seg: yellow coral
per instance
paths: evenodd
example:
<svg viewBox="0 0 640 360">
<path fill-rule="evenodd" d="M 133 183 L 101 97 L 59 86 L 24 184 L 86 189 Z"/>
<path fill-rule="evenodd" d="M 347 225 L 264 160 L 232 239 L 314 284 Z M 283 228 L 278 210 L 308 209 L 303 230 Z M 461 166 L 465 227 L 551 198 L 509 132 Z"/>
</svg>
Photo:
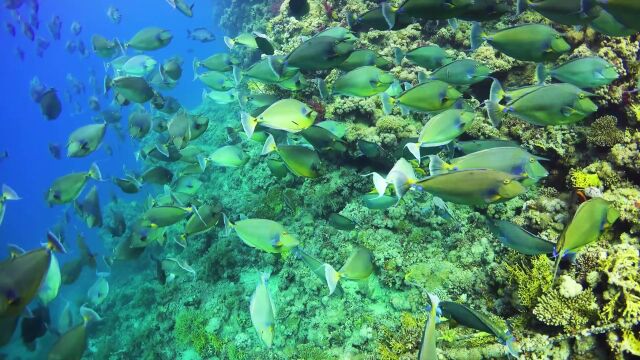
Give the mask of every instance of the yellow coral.
<svg viewBox="0 0 640 360">
<path fill-rule="evenodd" d="M 549 260 L 543 255 L 532 257 L 530 265 L 521 264 L 511 265 L 504 262 L 504 267 L 511 282 L 515 283 L 516 287 L 516 295 L 520 305 L 527 308 L 531 308 L 535 306 L 540 296 L 549 290 L 551 286 L 553 277 Z"/>
<path fill-rule="evenodd" d="M 603 186 L 597 174 L 593 174 L 585 173 L 584 171 L 572 169 L 569 175 L 569 180 L 572 186 L 577 189 L 583 189 L 591 187 L 598 187 L 596 188 Z"/>
</svg>

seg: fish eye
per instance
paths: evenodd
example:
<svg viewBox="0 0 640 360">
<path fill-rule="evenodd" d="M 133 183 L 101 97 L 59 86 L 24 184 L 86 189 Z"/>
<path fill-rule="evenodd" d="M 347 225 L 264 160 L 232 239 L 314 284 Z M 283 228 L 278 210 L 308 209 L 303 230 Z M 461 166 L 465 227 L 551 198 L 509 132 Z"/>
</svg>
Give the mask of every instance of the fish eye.
<svg viewBox="0 0 640 360">
<path fill-rule="evenodd" d="M 507 185 L 508 184 L 512 181 L 509 179 L 505 179 L 504 181 L 503 179 L 503 184 Z"/>
<path fill-rule="evenodd" d="M 536 162 L 535 161 L 535 159 L 534 158 L 530 158 L 529 162 L 532 163 Z"/>
<path fill-rule="evenodd" d="M 558 33 L 555 37 L 556 39 L 560 39 L 561 37 L 560 33 L 559 35 Z"/>
<path fill-rule="evenodd" d="M 584 99 L 585 98 L 585 94 L 584 93 L 580 93 L 579 95 L 579 99 Z"/>
</svg>

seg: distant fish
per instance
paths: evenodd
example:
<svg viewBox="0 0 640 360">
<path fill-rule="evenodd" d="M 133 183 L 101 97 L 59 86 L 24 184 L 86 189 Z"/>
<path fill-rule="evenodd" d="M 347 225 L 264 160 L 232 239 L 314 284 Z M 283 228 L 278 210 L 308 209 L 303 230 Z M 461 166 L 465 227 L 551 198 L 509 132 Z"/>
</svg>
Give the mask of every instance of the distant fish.
<svg viewBox="0 0 640 360">
<path fill-rule="evenodd" d="M 183 14 L 188 17 L 193 17 L 193 8 L 195 4 L 195 2 L 190 5 L 186 5 L 188 4 L 183 0 L 166 0 L 172 8 L 173 8 L 179 11 Z"/>
<path fill-rule="evenodd" d="M 94 185 L 82 201 L 78 200 L 74 200 L 74 207 L 76 211 L 79 216 L 86 224 L 88 228 L 100 227 L 103 225 L 103 221 L 99 198 L 98 194 L 97 187 Z"/>
<path fill-rule="evenodd" d="M 5 22 L 5 28 L 10 36 L 15 37 L 16 32 L 16 28 L 15 27 L 12 23 L 8 22 Z"/>
<path fill-rule="evenodd" d="M 24 61 L 25 57 L 25 53 L 24 52 L 20 47 L 16 47 L 14 50 L 14 52 L 18 58 L 19 60 Z"/>
<path fill-rule="evenodd" d="M 83 40 L 79 39 L 77 43 L 77 48 L 82 57 L 88 57 L 89 55 L 88 51 L 85 45 Z"/>
<path fill-rule="evenodd" d="M 1 162 L 8 158 L 9 156 L 9 155 L 8 151 L 4 150 L 5 151 L 0 151 L 0 162 Z"/>
<path fill-rule="evenodd" d="M 23 34 L 31 41 L 33 41 L 35 38 L 35 33 L 31 26 L 27 23 L 23 21 L 21 23 L 21 29 Z"/>
<path fill-rule="evenodd" d="M 36 52 L 37 56 L 42 58 L 44 54 L 44 51 L 48 49 L 50 45 L 49 41 L 39 36 L 36 39 Z"/>
<path fill-rule="evenodd" d="M 343 279 L 355 281 L 362 281 L 368 279 L 373 272 L 373 253 L 369 250 L 365 248 L 355 248 L 342 267 L 337 272 L 330 264 L 324 264 L 325 275 L 330 295 L 334 293 L 340 280 Z"/>
<path fill-rule="evenodd" d="M 40 21 L 38 17 L 38 13 L 36 12 L 31 12 L 29 15 L 29 22 L 33 29 L 39 29 L 40 23 Z"/>
<path fill-rule="evenodd" d="M 55 40 L 60 40 L 61 36 L 61 32 L 62 22 L 59 16 L 55 15 L 54 15 L 47 25 L 49 31 L 54 39 Z"/>
<path fill-rule="evenodd" d="M 308 0 L 290 0 L 289 3 L 288 12 L 289 16 L 292 16 L 299 20 L 308 14 L 310 10 L 310 6 Z"/>
<path fill-rule="evenodd" d="M 110 274 L 106 273 L 99 273 L 97 279 L 92 286 L 88 289 L 87 293 L 87 297 L 92 304 L 96 306 L 100 304 L 105 300 L 108 295 L 109 291 L 109 286 L 108 282 L 105 278 Z"/>
<path fill-rule="evenodd" d="M 115 24 L 119 24 L 122 20 L 122 16 L 118 8 L 117 8 L 112 5 L 108 8 L 106 13 L 110 20 Z"/>
<path fill-rule="evenodd" d="M 21 325 L 21 339 L 26 348 L 35 352 L 37 344 L 36 340 L 46 334 L 50 323 L 50 316 L 48 307 L 45 305 L 40 305 L 35 310 L 31 311 L 33 316 L 29 317 L 23 317 Z"/>
<path fill-rule="evenodd" d="M 62 110 L 62 106 L 59 97 L 58 97 L 55 89 L 50 88 L 43 93 L 40 97 L 38 101 L 41 107 L 42 114 L 44 115 L 47 120 L 54 120 L 58 118 Z"/>
<path fill-rule="evenodd" d="M 203 27 L 199 27 L 192 30 L 187 30 L 188 35 L 186 36 L 190 39 L 204 43 L 214 41 L 216 38 L 214 34 L 210 31 L 207 29 Z"/>
<path fill-rule="evenodd" d="M 72 40 L 68 40 L 65 45 L 65 49 L 68 53 L 73 54 L 77 49 L 77 44 L 76 42 Z"/>
<path fill-rule="evenodd" d="M 4 7 L 7 9 L 14 10 L 19 8 L 23 5 L 24 1 L 25 0 L 4 0 Z"/>
<path fill-rule="evenodd" d="M 7 185 L 3 183 L 1 191 L 2 190 L 0 194 L 0 226 L 2 223 L 3 219 L 6 209 L 5 201 L 9 200 L 19 200 L 21 199 L 17 193 L 11 188 Z"/>
<path fill-rule="evenodd" d="M 82 29 L 82 25 L 77 21 L 75 21 L 71 24 L 70 29 L 71 33 L 76 36 L 77 36 L 81 33 Z"/>
<path fill-rule="evenodd" d="M 48 148 L 50 153 L 55 159 L 60 160 L 61 158 L 62 150 L 61 152 L 61 147 L 59 144 L 53 143 L 49 143 Z"/>
<path fill-rule="evenodd" d="M 76 199 L 83 190 L 89 178 L 99 181 L 103 180 L 102 179 L 99 168 L 94 162 L 88 172 L 79 172 L 67 174 L 56 179 L 54 181 L 47 191 L 45 198 L 49 206 L 68 203 Z"/>
</svg>

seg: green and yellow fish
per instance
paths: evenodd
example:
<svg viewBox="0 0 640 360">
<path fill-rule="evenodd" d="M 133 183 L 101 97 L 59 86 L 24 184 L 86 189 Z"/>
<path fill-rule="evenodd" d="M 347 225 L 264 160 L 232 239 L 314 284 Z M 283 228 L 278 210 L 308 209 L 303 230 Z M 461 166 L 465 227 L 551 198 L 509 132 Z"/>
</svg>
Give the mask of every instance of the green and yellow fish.
<svg viewBox="0 0 640 360">
<path fill-rule="evenodd" d="M 422 129 L 418 137 L 417 142 L 413 143 L 407 143 L 405 146 L 419 162 L 421 158 L 420 151 L 420 147 L 435 147 L 448 144 L 466 131 L 471 125 L 475 119 L 476 113 L 460 109 L 449 109 L 429 119 Z"/>
<path fill-rule="evenodd" d="M 0 194 L 0 225 L 2 224 L 3 220 L 6 210 L 6 206 L 5 204 L 7 200 L 16 201 L 14 200 L 18 200 L 22 199 L 19 196 L 12 188 L 5 184 L 3 184 L 2 187 L 2 191 Z"/>
<path fill-rule="evenodd" d="M 251 297 L 249 310 L 252 323 L 262 343 L 269 348 L 272 348 L 275 332 L 275 319 L 276 315 L 274 303 L 268 288 L 268 281 L 270 274 L 266 273 L 262 273 L 260 279 L 254 292 Z"/>
<path fill-rule="evenodd" d="M 407 90 L 402 93 L 395 99 L 391 98 L 385 93 L 383 93 L 383 107 L 386 114 L 390 114 L 393 104 L 395 103 L 415 111 L 430 112 L 436 112 L 445 110 L 453 106 L 463 95 L 459 91 L 449 84 L 439 80 L 432 80 L 420 84 Z"/>
<path fill-rule="evenodd" d="M 312 109 L 307 105 L 295 99 L 284 99 L 276 102 L 271 105 L 262 113 L 255 118 L 247 113 L 242 113 L 241 118 L 241 122 L 244 130 L 248 138 L 251 138 L 256 127 L 259 124 L 265 127 L 295 133 L 303 130 L 313 125 L 318 113 Z"/>
<path fill-rule="evenodd" d="M 536 73 L 536 78 L 539 84 L 543 84 L 547 77 L 550 76 L 562 82 L 569 83 L 581 88 L 593 88 L 608 85 L 617 79 L 619 75 L 614 65 L 601 57 L 594 56 L 590 57 L 577 58 L 555 67 L 547 70 L 543 64 L 538 65 Z"/>
<path fill-rule="evenodd" d="M 49 206 L 68 203 L 76 199 L 82 191 L 87 183 L 88 179 L 93 179 L 98 181 L 102 181 L 100 170 L 97 165 L 98 164 L 93 163 L 88 172 L 73 173 L 65 175 L 56 179 L 52 184 L 47 191 L 45 198 Z"/>
<path fill-rule="evenodd" d="M 554 266 L 554 274 L 556 274 L 560 261 L 566 254 L 576 252 L 586 245 L 598 240 L 602 232 L 615 223 L 620 216 L 620 212 L 608 201 L 601 198 L 592 198 L 579 206 L 574 216 L 564 230 L 557 242 L 554 252 L 556 255 Z"/>
<path fill-rule="evenodd" d="M 241 240 L 247 245 L 269 253 L 281 253 L 290 250 L 299 245 L 299 241 L 281 225 L 274 221 L 266 219 L 249 219 L 243 220 L 233 223 L 225 217 L 225 226 L 229 229 L 233 229 Z"/>
<path fill-rule="evenodd" d="M 136 33 L 129 41 L 124 44 L 125 48 L 130 47 L 137 50 L 148 51 L 156 50 L 167 46 L 172 41 L 173 37 L 172 33 L 168 30 L 156 27 L 147 27 Z"/>
<path fill-rule="evenodd" d="M 341 95 L 360 97 L 367 97 L 379 94 L 387 90 L 394 81 L 394 77 L 390 74 L 374 66 L 362 66 L 340 76 L 333 84 L 333 93 Z"/>
<path fill-rule="evenodd" d="M 47 357 L 48 360 L 79 360 L 82 358 L 88 344 L 86 327 L 91 322 L 101 320 L 100 316 L 93 310 L 84 306 L 80 306 L 80 311 L 83 321 L 60 336 L 54 344 Z"/>
<path fill-rule="evenodd" d="M 515 197 L 525 192 L 526 188 L 518 181 L 519 177 L 504 172 L 488 169 L 476 169 L 451 172 L 439 175 L 431 176 L 417 182 L 412 186 L 418 190 L 428 192 L 446 201 L 460 204 L 471 205 L 485 205 L 493 203 L 506 201 Z"/>
<path fill-rule="evenodd" d="M 225 167 L 229 167 L 233 168 L 240 167 L 245 164 L 248 160 L 247 156 L 238 145 L 228 145 L 217 149 L 210 155 L 204 158 L 204 166 L 209 163 L 213 164 L 214 166 Z"/>
<path fill-rule="evenodd" d="M 92 124 L 83 126 L 73 131 L 69 136 L 67 143 L 67 157 L 84 157 L 95 151 L 101 144 L 106 131 L 106 123 L 102 124 Z"/>
<path fill-rule="evenodd" d="M 262 155 L 266 155 L 274 151 L 279 155 L 286 165 L 289 170 L 295 175 L 310 178 L 316 178 L 320 176 L 319 172 L 321 163 L 318 155 L 314 150 L 302 145 L 276 145 L 275 141 L 272 135 L 270 133 L 262 149 Z"/>
<path fill-rule="evenodd" d="M 523 61 L 542 62 L 555 60 L 563 54 L 569 51 L 571 47 L 566 41 L 561 34 L 551 27 L 543 24 L 523 24 L 500 30 L 494 34 L 488 35 L 483 33 L 479 23 L 474 23 L 471 34 L 471 46 L 474 50 L 478 48 L 483 41 L 487 41 L 490 45 L 502 53 L 515 59 Z"/>
<path fill-rule="evenodd" d="M 334 293 L 338 284 L 341 279 L 356 281 L 362 281 L 367 280 L 374 270 L 373 263 L 373 254 L 367 249 L 361 247 L 354 250 L 341 268 L 337 272 L 330 264 L 324 264 L 325 276 L 327 284 L 329 288 L 330 295 Z"/>
</svg>

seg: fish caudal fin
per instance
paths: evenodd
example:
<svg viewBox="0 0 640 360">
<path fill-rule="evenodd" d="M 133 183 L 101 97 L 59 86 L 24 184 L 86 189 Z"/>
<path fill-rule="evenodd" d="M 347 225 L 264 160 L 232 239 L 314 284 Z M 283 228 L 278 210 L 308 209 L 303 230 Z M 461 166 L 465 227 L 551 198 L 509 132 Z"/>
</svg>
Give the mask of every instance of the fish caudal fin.
<svg viewBox="0 0 640 360">
<path fill-rule="evenodd" d="M 418 143 L 407 143 L 405 146 L 411 154 L 415 157 L 418 162 L 419 164 L 421 160 L 420 148 L 420 144 Z"/>
<path fill-rule="evenodd" d="M 194 76 L 193 77 L 193 81 L 194 81 L 198 78 L 198 74 L 197 70 L 200 65 L 200 62 L 198 58 L 194 57 L 192 63 L 192 67 Z"/>
<path fill-rule="evenodd" d="M 80 308 L 80 313 L 85 324 L 90 323 L 88 322 L 99 321 L 103 319 L 92 309 L 88 307 L 87 307 L 83 304 Z"/>
<path fill-rule="evenodd" d="M 284 62 L 278 62 L 276 57 L 274 56 L 268 56 L 267 58 L 267 62 L 271 71 L 272 71 L 275 76 L 279 79 L 281 78 L 284 72 L 284 68 L 285 66 Z"/>
<path fill-rule="evenodd" d="M 2 187 L 2 191 L 1 198 L 5 200 L 18 200 L 22 199 L 20 197 L 12 188 L 5 184 L 3 184 Z"/>
<path fill-rule="evenodd" d="M 541 63 L 536 66 L 535 79 L 535 80 L 538 85 L 543 85 L 545 81 L 548 76 L 548 72 L 544 64 Z"/>
<path fill-rule="evenodd" d="M 235 41 L 229 37 L 228 36 L 224 36 L 223 41 L 224 39 L 224 42 L 227 46 L 229 49 L 233 49 L 235 45 Z"/>
<path fill-rule="evenodd" d="M 374 172 L 372 173 L 371 173 L 373 180 L 374 186 L 379 195 L 379 196 L 383 196 L 385 194 L 388 184 L 385 178 L 384 178 L 379 174 L 375 172 Z"/>
<path fill-rule="evenodd" d="M 246 135 L 248 139 L 251 139 L 258 122 L 256 118 L 252 117 L 249 113 L 244 112 L 242 113 L 241 114 L 241 123 Z"/>
<path fill-rule="evenodd" d="M 524 12 L 528 7 L 528 0 L 517 0 L 517 13 L 518 15 Z"/>
<path fill-rule="evenodd" d="M 235 85 L 238 86 L 242 80 L 242 72 L 239 66 L 233 65 L 232 68 L 232 73 Z"/>
<path fill-rule="evenodd" d="M 385 92 L 384 92 L 380 95 L 384 114 L 386 115 L 390 115 L 393 109 L 393 101 L 394 101 L 390 96 L 390 95 Z"/>
<path fill-rule="evenodd" d="M 95 162 L 91 164 L 88 174 L 89 177 L 98 181 L 102 181 L 103 180 L 102 177 L 101 172 L 97 164 Z"/>
<path fill-rule="evenodd" d="M 340 274 L 330 265 L 325 263 L 323 266 L 324 268 L 325 278 L 327 285 L 329 288 L 329 295 L 332 295 L 335 291 L 337 286 L 340 279 Z"/>
<path fill-rule="evenodd" d="M 447 173 L 449 168 L 450 168 L 450 165 L 442 160 L 438 155 L 429 155 L 430 163 L 429 162 L 429 167 L 430 175 L 432 176 Z"/>
<path fill-rule="evenodd" d="M 504 98 L 505 93 L 498 79 L 494 79 L 490 89 L 490 93 L 489 100 L 486 101 L 486 105 L 489 117 L 495 127 L 499 126 L 502 120 L 503 116 L 503 111 L 504 107 L 498 103 Z"/>
<path fill-rule="evenodd" d="M 435 310 L 437 313 L 439 306 L 440 300 L 437 294 L 428 293 L 428 296 L 430 300 L 432 309 L 437 309 Z"/>
<path fill-rule="evenodd" d="M 396 19 L 396 14 L 389 3 L 388 2 L 384 2 L 381 4 L 381 8 L 382 14 L 388 26 L 389 31 L 395 27 Z"/>
<path fill-rule="evenodd" d="M 93 179 L 99 181 L 105 181 L 102 177 L 101 171 L 96 162 L 93 162 L 90 167 L 88 172 L 87 175 L 88 176 Z"/>
<path fill-rule="evenodd" d="M 474 22 L 471 29 L 471 35 L 470 40 L 471 46 L 471 50 L 475 50 L 480 47 L 483 41 L 483 30 L 479 22 Z"/>
<path fill-rule="evenodd" d="M 394 60 L 394 64 L 398 66 L 400 65 L 406 54 L 398 47 L 394 47 L 393 50 Z"/>
<path fill-rule="evenodd" d="M 236 225 L 225 215 L 227 214 L 223 213 L 223 220 L 225 231 L 225 235 L 229 236 L 231 229 Z"/>
<path fill-rule="evenodd" d="M 48 249 L 54 251 L 64 254 L 68 253 L 67 252 L 64 246 L 57 236 L 52 232 L 48 230 L 47 236 L 47 240 L 46 244 L 44 244 Z"/>
<path fill-rule="evenodd" d="M 263 146 L 261 153 L 261 155 L 266 155 L 276 150 L 277 148 L 276 146 L 274 137 L 270 134 L 269 135 Z"/>
</svg>

